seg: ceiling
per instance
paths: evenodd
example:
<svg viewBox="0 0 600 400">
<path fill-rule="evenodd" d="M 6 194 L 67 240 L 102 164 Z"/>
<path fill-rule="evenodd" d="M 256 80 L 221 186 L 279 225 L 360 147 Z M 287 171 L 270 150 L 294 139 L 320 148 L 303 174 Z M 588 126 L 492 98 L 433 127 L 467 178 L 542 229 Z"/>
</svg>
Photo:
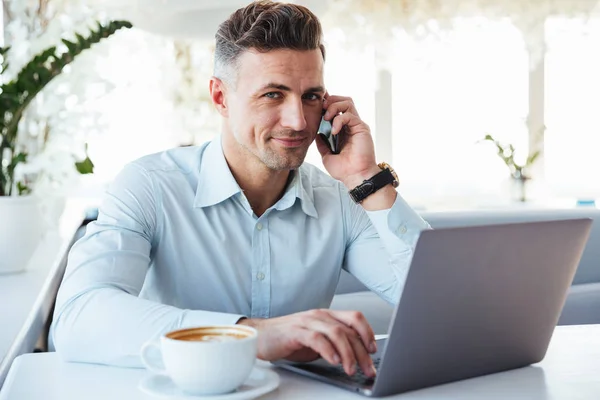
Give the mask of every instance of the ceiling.
<svg viewBox="0 0 600 400">
<path fill-rule="evenodd" d="M 218 26 L 223 21 L 235 10 L 250 3 L 250 0 L 91 0 L 96 6 L 105 10 L 114 18 L 122 18 L 130 21 L 137 27 L 155 33 L 168 36 L 201 39 L 213 39 Z M 318 15 L 324 11 L 326 0 L 297 0 L 289 2 L 305 5 Z"/>
</svg>

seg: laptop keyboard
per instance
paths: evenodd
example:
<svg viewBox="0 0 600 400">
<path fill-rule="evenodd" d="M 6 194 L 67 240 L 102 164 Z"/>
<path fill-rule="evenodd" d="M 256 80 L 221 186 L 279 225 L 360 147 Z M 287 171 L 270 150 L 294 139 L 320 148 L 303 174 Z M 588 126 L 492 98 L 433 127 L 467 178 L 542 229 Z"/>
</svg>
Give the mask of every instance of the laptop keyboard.
<svg viewBox="0 0 600 400">
<path fill-rule="evenodd" d="M 374 382 L 374 378 L 371 378 L 365 375 L 362 370 L 358 368 L 354 375 L 351 376 L 346 374 L 346 373 L 341 365 L 336 366 L 328 369 L 328 375 L 338 378 L 343 378 L 344 380 L 353 382 L 359 384 L 371 384 Z M 376 369 L 378 370 L 381 358 L 376 358 L 378 359 L 373 359 L 373 363 Z"/>
</svg>

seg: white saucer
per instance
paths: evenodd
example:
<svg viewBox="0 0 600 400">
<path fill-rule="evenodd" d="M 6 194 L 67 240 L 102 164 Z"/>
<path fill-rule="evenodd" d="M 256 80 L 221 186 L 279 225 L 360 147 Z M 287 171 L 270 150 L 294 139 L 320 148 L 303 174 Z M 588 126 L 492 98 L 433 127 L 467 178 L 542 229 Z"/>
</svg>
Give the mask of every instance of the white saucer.
<svg viewBox="0 0 600 400">
<path fill-rule="evenodd" d="M 150 375 L 143 378 L 139 384 L 139 389 L 145 393 L 155 397 L 173 400 L 188 400 L 192 399 L 213 400 L 234 400 L 251 399 L 265 394 L 277 388 L 280 381 L 277 373 L 269 369 L 254 367 L 250 375 L 243 385 L 233 392 L 219 395 L 210 395 L 204 396 L 188 394 L 178 389 L 169 377 L 162 375 Z"/>
</svg>

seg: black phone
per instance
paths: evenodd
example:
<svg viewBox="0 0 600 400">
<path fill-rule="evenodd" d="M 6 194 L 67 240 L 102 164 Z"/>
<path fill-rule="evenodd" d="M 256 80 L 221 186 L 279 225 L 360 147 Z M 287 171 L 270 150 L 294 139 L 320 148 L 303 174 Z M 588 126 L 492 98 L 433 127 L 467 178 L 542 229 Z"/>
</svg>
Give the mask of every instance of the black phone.
<svg viewBox="0 0 600 400">
<path fill-rule="evenodd" d="M 340 150 L 340 145 L 339 134 L 335 135 L 332 134 L 332 127 L 331 122 L 324 119 L 323 116 L 325 114 L 325 110 L 322 110 L 322 116 L 321 121 L 317 132 L 320 137 L 326 142 L 330 149 L 333 154 L 339 154 Z"/>
</svg>

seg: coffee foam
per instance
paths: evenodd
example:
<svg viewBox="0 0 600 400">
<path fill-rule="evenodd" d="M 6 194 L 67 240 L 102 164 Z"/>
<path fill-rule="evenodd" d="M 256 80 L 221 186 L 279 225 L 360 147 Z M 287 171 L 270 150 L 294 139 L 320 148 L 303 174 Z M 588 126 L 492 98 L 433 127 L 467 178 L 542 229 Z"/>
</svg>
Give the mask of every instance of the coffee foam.
<svg viewBox="0 0 600 400">
<path fill-rule="evenodd" d="M 166 336 L 171 339 L 187 341 L 210 342 L 229 342 L 247 338 L 252 336 L 252 334 L 246 330 L 234 328 L 200 327 L 202 328 L 189 328 L 168 333 Z"/>
<path fill-rule="evenodd" d="M 199 341 L 218 342 L 225 342 L 237 340 L 245 337 L 247 336 L 242 336 L 226 334 L 220 334 L 214 335 L 208 334 L 200 337 Z"/>
</svg>

